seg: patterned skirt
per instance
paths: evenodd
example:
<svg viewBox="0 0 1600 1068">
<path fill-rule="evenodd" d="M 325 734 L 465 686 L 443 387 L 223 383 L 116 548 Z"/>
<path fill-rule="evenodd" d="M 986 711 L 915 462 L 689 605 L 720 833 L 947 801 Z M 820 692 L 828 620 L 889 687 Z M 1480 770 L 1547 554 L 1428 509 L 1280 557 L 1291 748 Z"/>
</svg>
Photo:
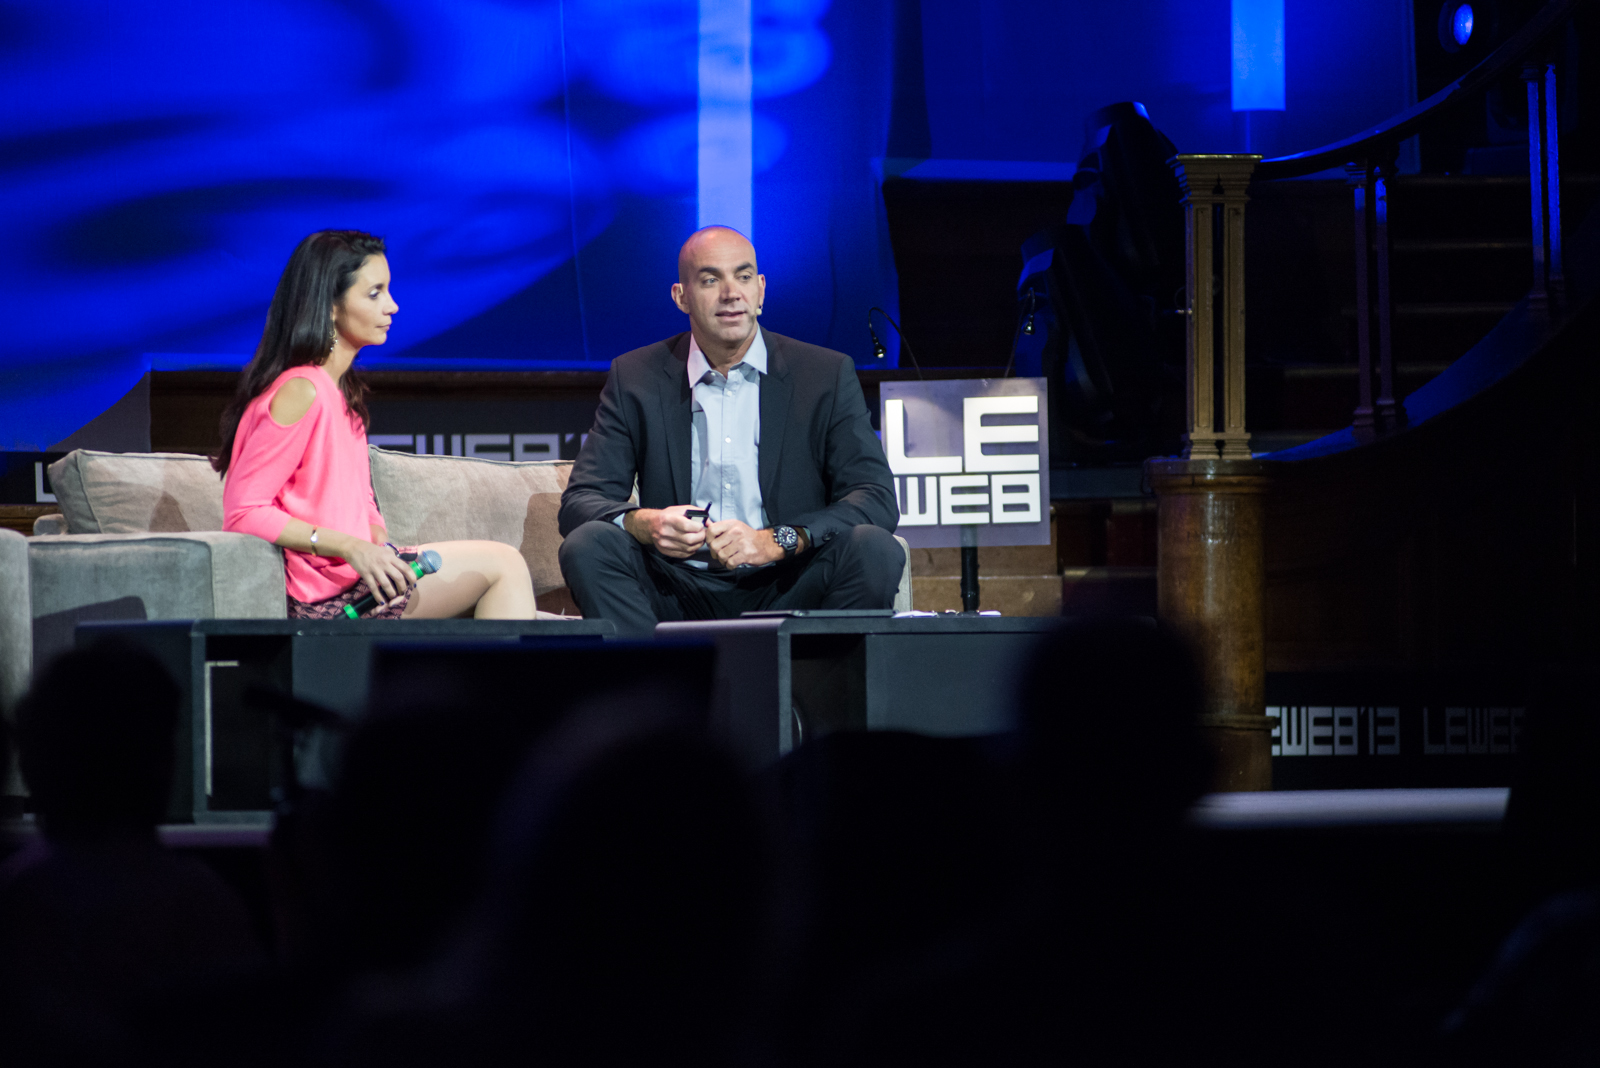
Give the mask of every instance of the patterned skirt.
<svg viewBox="0 0 1600 1068">
<path fill-rule="evenodd" d="M 292 619 L 345 619 L 344 606 L 353 604 L 367 596 L 371 589 L 364 580 L 359 580 L 354 586 L 330 598 L 321 601 L 308 603 L 286 594 L 288 617 Z M 415 587 L 407 587 L 398 597 L 381 607 L 375 607 L 362 614 L 361 619 L 400 619 Z M 401 552 L 415 552 L 412 548 L 402 547 Z"/>
</svg>

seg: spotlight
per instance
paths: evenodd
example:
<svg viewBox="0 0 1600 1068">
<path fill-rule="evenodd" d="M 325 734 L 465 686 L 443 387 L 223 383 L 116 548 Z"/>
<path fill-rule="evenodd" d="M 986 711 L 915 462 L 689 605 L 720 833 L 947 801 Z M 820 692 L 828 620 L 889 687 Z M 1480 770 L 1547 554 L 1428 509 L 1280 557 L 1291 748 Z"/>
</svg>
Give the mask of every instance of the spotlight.
<svg viewBox="0 0 1600 1068">
<path fill-rule="evenodd" d="M 1447 52 L 1455 53 L 1466 47 L 1473 36 L 1475 20 L 1474 9 L 1470 3 L 1462 3 L 1457 0 L 1446 0 L 1440 10 L 1438 21 L 1438 38 L 1441 45 Z"/>
</svg>

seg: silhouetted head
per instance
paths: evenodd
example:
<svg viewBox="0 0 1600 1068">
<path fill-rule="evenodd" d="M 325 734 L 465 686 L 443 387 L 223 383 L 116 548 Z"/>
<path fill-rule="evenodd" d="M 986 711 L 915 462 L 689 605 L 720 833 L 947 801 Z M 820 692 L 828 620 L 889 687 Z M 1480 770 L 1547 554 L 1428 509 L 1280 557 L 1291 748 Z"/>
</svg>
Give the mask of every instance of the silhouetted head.
<svg viewBox="0 0 1600 1068">
<path fill-rule="evenodd" d="M 371 259 L 382 266 L 384 308 L 393 303 L 387 297 L 388 273 L 383 239 L 357 230 L 326 230 L 309 234 L 295 249 L 279 280 L 270 305 L 262 338 L 253 358 L 241 374 L 235 395 L 221 418 L 221 448 L 212 458 L 213 467 L 224 475 L 228 469 L 239 422 L 247 405 L 290 367 L 323 364 L 328 359 L 335 336 L 335 321 L 352 296 L 359 304 L 361 293 L 353 290 Z M 386 315 L 352 317 L 349 331 L 342 322 L 338 329 L 356 347 L 383 342 L 374 331 L 386 322 Z M 353 373 L 345 373 L 339 384 L 349 409 L 369 424 L 365 384 Z"/>
<path fill-rule="evenodd" d="M 412 968 L 434 958 L 482 890 L 492 824 L 509 785 L 515 780 L 541 719 L 493 704 L 470 708 L 419 703 L 415 706 L 378 710 L 362 721 L 344 744 L 333 793 L 317 811 L 315 825 L 326 867 L 309 902 L 317 953 L 327 962 L 354 971 Z"/>
<path fill-rule="evenodd" d="M 485 977 L 503 1024 L 526 1033 L 528 1059 L 549 1063 L 643 1063 L 667 1058 L 703 1064 L 720 1060 L 748 1002 L 765 899 L 765 844 L 750 790 L 732 759 L 700 733 L 662 710 L 672 699 L 643 689 L 580 709 L 534 755 L 506 810 L 489 919 L 490 963 Z"/>
<path fill-rule="evenodd" d="M 1168 629 L 1147 619 L 1100 619 L 1066 626 L 1045 639 L 1024 677 L 1019 696 L 1019 723 L 1024 763 L 1032 792 L 1060 820 L 1079 820 L 1105 829 L 1173 826 L 1207 787 L 1210 762 L 1196 727 L 1202 703 L 1201 679 L 1187 646 Z"/>
<path fill-rule="evenodd" d="M 1595 885 L 1600 879 L 1600 716 L 1595 695 L 1600 671 L 1567 669 L 1549 671 L 1537 683 L 1522 736 L 1504 823 L 1505 832 L 1518 855 L 1521 874 L 1541 894 Z"/>
<path fill-rule="evenodd" d="M 17 708 L 16 738 L 20 767 L 45 832 L 55 838 L 90 838 L 119 833 L 152 831 L 165 812 L 174 768 L 174 737 L 181 691 L 154 656 L 129 644 L 108 640 L 61 655 L 38 677 Z"/>
<path fill-rule="evenodd" d="M 935 737 L 894 730 L 846 730 L 823 735 L 791 751 L 768 774 L 780 817 L 781 875 L 777 883 L 785 980 L 794 987 L 777 1015 L 784 1025 L 807 1029 L 862 976 L 981 928 L 1004 906 L 1016 880 L 1014 811 L 1008 786 L 1012 776 L 991 758 L 992 739 L 981 737 Z"/>
</svg>

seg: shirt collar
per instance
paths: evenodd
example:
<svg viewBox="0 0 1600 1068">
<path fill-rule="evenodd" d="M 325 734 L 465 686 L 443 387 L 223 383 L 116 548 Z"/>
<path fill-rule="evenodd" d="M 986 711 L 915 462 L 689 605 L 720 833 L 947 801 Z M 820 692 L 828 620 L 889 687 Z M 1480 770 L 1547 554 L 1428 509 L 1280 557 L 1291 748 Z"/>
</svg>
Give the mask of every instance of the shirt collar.
<svg viewBox="0 0 1600 1068">
<path fill-rule="evenodd" d="M 768 356 L 763 333 L 758 326 L 753 342 L 742 360 L 735 367 L 746 366 L 763 375 L 767 374 Z M 687 372 L 691 388 L 700 382 L 711 368 L 709 363 L 691 332 L 691 341 L 687 363 Z"/>
</svg>

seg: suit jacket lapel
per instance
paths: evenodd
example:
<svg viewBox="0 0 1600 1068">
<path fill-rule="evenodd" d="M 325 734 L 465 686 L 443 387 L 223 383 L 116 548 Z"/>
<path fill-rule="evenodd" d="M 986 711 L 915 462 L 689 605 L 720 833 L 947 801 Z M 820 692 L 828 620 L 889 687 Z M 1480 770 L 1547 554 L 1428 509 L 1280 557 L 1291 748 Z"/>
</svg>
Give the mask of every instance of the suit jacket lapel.
<svg viewBox="0 0 1600 1068">
<path fill-rule="evenodd" d="M 758 479 L 764 508 L 771 522 L 780 522 L 782 517 L 776 506 L 774 487 L 785 436 L 792 391 L 784 348 L 779 338 L 762 330 L 768 353 L 768 372 L 761 383 L 760 402 L 760 444 L 758 454 Z"/>
<path fill-rule="evenodd" d="M 663 371 L 672 381 L 660 394 L 663 418 L 665 423 L 668 458 L 673 481 L 674 496 L 671 503 L 696 503 L 689 500 L 691 489 L 692 389 L 688 381 L 686 370 L 691 334 L 685 331 L 671 348 L 671 358 L 664 361 Z"/>
</svg>

